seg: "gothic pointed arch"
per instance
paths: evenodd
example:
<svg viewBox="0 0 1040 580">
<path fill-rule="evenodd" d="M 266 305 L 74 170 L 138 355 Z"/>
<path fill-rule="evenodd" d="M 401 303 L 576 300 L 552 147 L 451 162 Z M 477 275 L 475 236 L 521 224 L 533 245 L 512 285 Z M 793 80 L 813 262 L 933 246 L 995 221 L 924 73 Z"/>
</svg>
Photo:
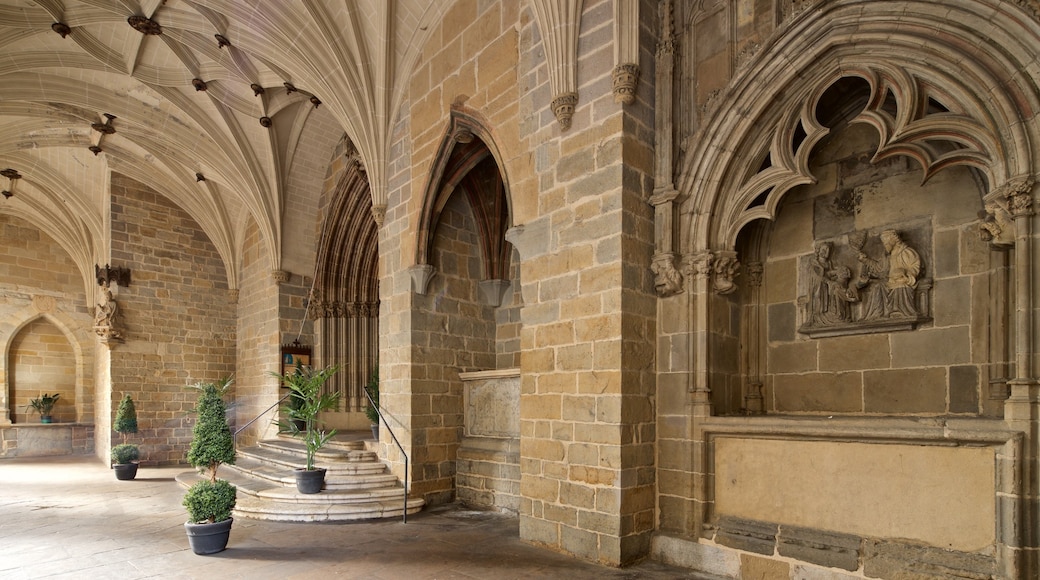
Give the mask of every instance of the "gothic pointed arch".
<svg viewBox="0 0 1040 580">
<path fill-rule="evenodd" d="M 358 411 L 364 408 L 366 401 L 362 389 L 377 366 L 379 301 L 378 278 L 378 227 L 372 212 L 372 200 L 369 183 L 363 167 L 357 160 L 352 145 L 346 140 L 346 167 L 341 173 L 322 220 L 315 267 L 314 284 L 307 307 L 309 319 L 315 320 L 316 354 L 322 365 L 338 364 L 343 369 L 329 380 L 328 388 L 340 391 L 344 411 Z"/>
<path fill-rule="evenodd" d="M 886 2 L 852 6 L 834 3 L 793 16 L 719 98 L 734 103 L 700 127 L 680 163 L 679 190 L 687 195 L 683 208 L 682 245 L 686 253 L 732 251 L 741 228 L 756 219 L 772 219 L 783 196 L 794 187 L 817 180 L 807 169 L 807 160 L 815 145 L 829 132 L 816 117 L 816 107 L 824 93 L 842 79 L 857 78 L 869 84 L 871 94 L 854 122 L 872 125 L 881 137 L 875 161 L 902 154 L 916 161 L 927 180 L 943 169 L 960 165 L 972 167 L 983 175 L 990 192 L 1031 176 L 1035 173 L 1037 135 L 1030 133 L 1031 119 L 1040 106 L 1040 88 L 1026 71 L 1032 59 L 1028 38 L 1037 37 L 1036 22 L 1022 17 L 1020 9 L 1008 3 L 965 1 L 950 5 L 959 18 L 930 14 L 923 2 L 919 10 L 901 5 L 899 11 L 920 13 L 920 24 L 893 31 L 881 29 L 896 16 Z M 968 24 L 984 12 L 1013 32 L 1001 37 L 1001 44 Z M 807 46 L 802 40 L 808 36 L 822 40 Z"/>
<path fill-rule="evenodd" d="M 477 223 L 482 259 L 482 279 L 486 281 L 503 281 L 509 278 L 509 265 L 511 246 L 505 239 L 505 233 L 511 225 L 511 209 L 507 178 L 504 172 L 504 165 L 487 125 L 475 114 L 456 104 L 452 109 L 451 118 L 437 153 L 426 189 L 423 195 L 423 206 L 419 220 L 415 261 L 421 279 L 417 279 L 413 289 L 420 294 L 425 292 L 425 286 L 433 272 L 430 254 L 433 240 L 441 213 L 453 193 L 460 191 L 466 196 Z"/>
</svg>

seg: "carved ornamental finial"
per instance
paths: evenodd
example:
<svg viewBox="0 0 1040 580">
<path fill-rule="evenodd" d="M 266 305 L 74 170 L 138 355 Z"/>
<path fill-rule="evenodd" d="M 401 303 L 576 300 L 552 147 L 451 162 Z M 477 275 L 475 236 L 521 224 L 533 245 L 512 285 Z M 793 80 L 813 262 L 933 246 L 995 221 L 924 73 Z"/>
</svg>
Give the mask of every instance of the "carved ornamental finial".
<svg viewBox="0 0 1040 580">
<path fill-rule="evenodd" d="M 630 63 L 622 63 L 615 67 L 612 74 L 612 86 L 615 103 L 624 104 L 632 104 L 635 100 L 635 95 L 639 74 L 639 65 Z"/>
<path fill-rule="evenodd" d="M 578 100 L 578 92 L 571 92 L 557 96 L 552 102 L 551 107 L 563 131 L 570 128 L 572 119 Z"/>
</svg>

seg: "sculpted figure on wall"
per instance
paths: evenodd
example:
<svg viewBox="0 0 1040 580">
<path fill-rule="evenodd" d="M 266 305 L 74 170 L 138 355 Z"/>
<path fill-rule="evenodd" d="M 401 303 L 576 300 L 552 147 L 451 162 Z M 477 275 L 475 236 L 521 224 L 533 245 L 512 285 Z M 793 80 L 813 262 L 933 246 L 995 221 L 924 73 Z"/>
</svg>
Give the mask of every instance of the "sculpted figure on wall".
<svg viewBox="0 0 1040 580">
<path fill-rule="evenodd" d="M 105 342 L 122 339 L 122 332 L 118 327 L 118 305 L 108 285 L 105 285 L 95 309 L 94 331 Z"/>
<path fill-rule="evenodd" d="M 915 304 L 915 290 L 917 286 L 917 278 L 921 270 L 921 262 L 918 253 L 901 240 L 897 232 L 893 230 L 885 230 L 880 236 L 886 254 L 875 259 L 868 256 L 860 250 L 857 257 L 862 266 L 857 286 L 870 288 L 865 301 L 862 319 L 869 320 L 891 317 L 916 317 L 918 313 Z"/>
<path fill-rule="evenodd" d="M 915 328 L 918 323 L 928 320 L 930 282 L 919 280 L 923 267 L 919 253 L 905 242 L 895 230 L 889 229 L 880 233 L 881 251 L 866 251 L 867 232 L 850 233 L 848 246 L 840 257 L 836 257 L 833 242 L 817 242 L 812 255 L 803 263 L 802 274 L 808 282 L 804 287 L 807 293 L 799 298 L 803 323 L 798 331 L 814 336 L 830 336 L 868 332 L 876 332 L 880 329 L 903 330 Z"/>
</svg>

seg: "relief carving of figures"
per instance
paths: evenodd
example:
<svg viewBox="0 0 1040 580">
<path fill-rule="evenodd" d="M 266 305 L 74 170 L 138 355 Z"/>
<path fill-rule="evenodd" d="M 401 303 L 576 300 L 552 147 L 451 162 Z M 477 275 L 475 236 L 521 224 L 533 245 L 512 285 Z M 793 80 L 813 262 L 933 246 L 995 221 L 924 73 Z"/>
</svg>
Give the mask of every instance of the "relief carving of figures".
<svg viewBox="0 0 1040 580">
<path fill-rule="evenodd" d="M 863 266 L 857 284 L 859 288 L 868 287 L 862 319 L 869 320 L 890 317 L 916 317 L 918 313 L 915 304 L 915 291 L 921 268 L 921 261 L 918 253 L 901 240 L 897 232 L 893 230 L 885 230 L 880 236 L 886 254 L 875 259 L 868 256 L 859 249 L 857 258 Z"/>
<path fill-rule="evenodd" d="M 806 293 L 799 298 L 803 323 L 799 331 L 814 337 L 845 335 L 886 330 L 908 330 L 929 319 L 931 280 L 920 280 L 923 267 L 920 254 L 906 243 L 895 229 L 886 229 L 878 237 L 881 243 L 873 245 L 874 250 L 867 250 L 867 232 L 849 233 L 847 246 L 836 258 L 834 243 L 825 241 L 816 244 L 813 254 L 803 262 L 802 273 L 807 283 L 803 288 Z"/>
<path fill-rule="evenodd" d="M 96 334 L 105 342 L 112 340 L 122 340 L 123 337 L 122 332 L 118 327 L 119 307 L 108 285 L 104 285 L 99 301 L 95 309 L 94 329 Z"/>
</svg>

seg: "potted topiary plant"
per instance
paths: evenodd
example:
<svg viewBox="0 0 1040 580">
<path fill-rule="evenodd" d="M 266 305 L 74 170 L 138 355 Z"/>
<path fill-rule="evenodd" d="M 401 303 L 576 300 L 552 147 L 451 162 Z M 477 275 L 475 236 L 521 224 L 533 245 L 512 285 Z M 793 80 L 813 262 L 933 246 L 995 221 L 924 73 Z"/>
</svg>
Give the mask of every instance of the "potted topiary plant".
<svg viewBox="0 0 1040 580">
<path fill-rule="evenodd" d="M 183 503 L 189 514 L 185 527 L 191 548 L 195 554 L 205 555 L 223 551 L 226 547 L 233 521 L 232 511 L 236 503 L 236 488 L 225 480 L 216 479 L 217 469 L 222 463 L 235 464 L 234 440 L 226 419 L 226 408 L 223 397 L 232 382 L 229 377 L 215 383 L 199 383 L 192 387 L 199 391 L 196 409 L 197 417 L 193 430 L 193 438 L 187 456 L 188 462 L 199 469 L 207 478 L 193 484 L 185 495 Z"/>
<path fill-rule="evenodd" d="M 308 494 L 320 492 L 323 486 L 326 468 L 314 468 L 314 456 L 336 433 L 336 429 L 326 430 L 319 427 L 318 414 L 325 411 L 335 409 L 339 401 L 339 392 L 331 393 L 323 392 L 323 385 L 340 367 L 334 366 L 317 371 L 309 366 L 302 366 L 295 372 L 283 374 L 273 373 L 299 400 L 297 405 L 287 405 L 282 407 L 279 428 L 303 440 L 306 450 L 306 465 L 304 469 L 294 469 L 298 492 Z M 302 422 L 304 428 L 300 428 L 298 422 Z"/>
<path fill-rule="evenodd" d="M 367 417 L 370 421 L 373 438 L 378 441 L 379 439 L 379 414 L 378 410 L 379 402 L 379 374 L 378 367 L 373 370 L 369 383 L 364 387 L 372 401 L 366 405 L 364 410 Z"/>
<path fill-rule="evenodd" d="M 126 393 L 119 404 L 113 425 L 113 430 L 121 434 L 122 438 L 122 443 L 111 448 L 111 459 L 117 480 L 133 480 L 136 476 L 139 465 L 139 446 L 127 442 L 128 434 L 137 434 L 138 428 L 136 409 L 130 394 Z"/>
<path fill-rule="evenodd" d="M 27 407 L 27 411 L 36 411 L 40 416 L 41 423 L 52 423 L 52 413 L 53 409 L 60 397 L 60 394 L 56 393 L 53 395 L 43 394 L 37 398 L 31 399 Z"/>
</svg>

